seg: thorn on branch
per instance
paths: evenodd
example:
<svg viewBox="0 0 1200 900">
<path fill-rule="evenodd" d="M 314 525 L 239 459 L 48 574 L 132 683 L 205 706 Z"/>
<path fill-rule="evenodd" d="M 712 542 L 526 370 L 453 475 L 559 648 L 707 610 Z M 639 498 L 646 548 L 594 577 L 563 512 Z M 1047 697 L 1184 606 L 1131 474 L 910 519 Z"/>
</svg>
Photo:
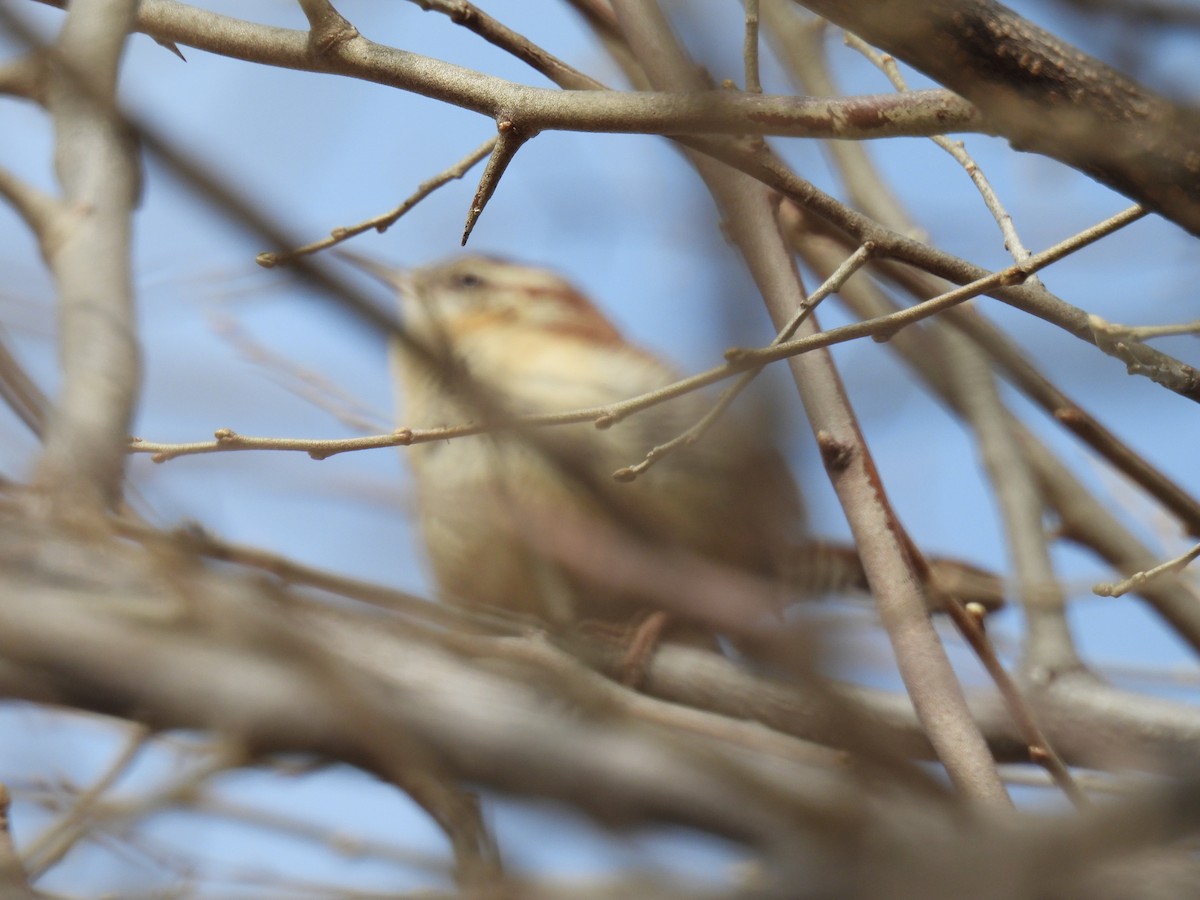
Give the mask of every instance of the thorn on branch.
<svg viewBox="0 0 1200 900">
<path fill-rule="evenodd" d="M 469 210 L 461 242 L 465 246 L 479 217 L 498 186 L 499 180 L 519 149 L 527 140 L 535 135 L 536 131 L 526 132 L 518 127 L 510 120 L 500 120 L 497 125 L 498 132 L 497 141 L 483 173 Z"/>
<path fill-rule="evenodd" d="M 177 44 L 171 41 L 154 37 L 153 39 L 156 44 L 166 49 L 177 57 L 186 64 L 187 60 Z"/>
</svg>

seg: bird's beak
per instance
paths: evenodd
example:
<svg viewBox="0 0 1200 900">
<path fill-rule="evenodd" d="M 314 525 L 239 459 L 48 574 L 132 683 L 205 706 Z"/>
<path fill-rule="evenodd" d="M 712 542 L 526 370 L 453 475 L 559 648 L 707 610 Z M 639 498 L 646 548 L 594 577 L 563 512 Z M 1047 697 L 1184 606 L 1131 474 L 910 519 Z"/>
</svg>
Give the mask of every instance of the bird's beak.
<svg viewBox="0 0 1200 900">
<path fill-rule="evenodd" d="M 355 252 L 343 250 L 335 250 L 334 255 L 381 281 L 390 288 L 405 292 L 411 283 L 412 277 L 410 269 L 391 266 L 373 258 Z"/>
</svg>

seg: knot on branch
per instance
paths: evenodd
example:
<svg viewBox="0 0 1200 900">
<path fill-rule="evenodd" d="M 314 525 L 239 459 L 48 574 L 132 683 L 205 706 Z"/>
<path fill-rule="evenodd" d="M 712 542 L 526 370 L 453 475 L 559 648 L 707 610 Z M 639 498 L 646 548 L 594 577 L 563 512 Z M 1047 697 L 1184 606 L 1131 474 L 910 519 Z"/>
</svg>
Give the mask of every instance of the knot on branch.
<svg viewBox="0 0 1200 900">
<path fill-rule="evenodd" d="M 340 14 L 327 2 L 316 2 L 308 0 L 303 4 L 310 23 L 308 45 L 311 53 L 318 57 L 326 55 L 338 47 L 360 36 L 357 28 Z"/>
</svg>

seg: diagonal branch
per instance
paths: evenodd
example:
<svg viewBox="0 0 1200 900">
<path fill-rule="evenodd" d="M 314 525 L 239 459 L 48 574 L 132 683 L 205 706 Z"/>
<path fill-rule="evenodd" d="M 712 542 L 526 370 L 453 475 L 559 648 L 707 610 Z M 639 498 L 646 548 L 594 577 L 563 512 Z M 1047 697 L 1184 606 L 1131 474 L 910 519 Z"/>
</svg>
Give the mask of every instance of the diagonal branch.
<svg viewBox="0 0 1200 900">
<path fill-rule="evenodd" d="M 802 399 L 832 483 L 843 506 L 888 635 L 895 651 L 902 679 L 930 741 L 955 786 L 972 802 L 997 807 L 1009 802 L 991 756 L 970 711 L 944 649 L 929 620 L 917 576 L 896 531 L 897 524 L 829 353 L 820 351 L 791 361 L 792 375 Z M 804 298 L 798 276 L 777 224 L 771 196 L 760 185 L 708 159 L 692 159 L 717 203 L 732 239 L 747 261 L 777 328 L 783 328 Z M 658 87 L 695 88 L 699 79 L 654 0 L 616 0 L 613 7 L 646 73 Z M 800 328 L 802 336 L 811 336 L 818 328 L 811 316 Z"/>
</svg>

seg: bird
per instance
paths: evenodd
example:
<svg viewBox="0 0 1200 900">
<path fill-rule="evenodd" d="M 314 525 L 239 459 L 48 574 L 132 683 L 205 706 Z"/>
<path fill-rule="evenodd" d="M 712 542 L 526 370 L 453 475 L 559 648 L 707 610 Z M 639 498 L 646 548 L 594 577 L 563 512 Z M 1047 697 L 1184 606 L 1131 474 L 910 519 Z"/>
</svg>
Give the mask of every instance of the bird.
<svg viewBox="0 0 1200 900">
<path fill-rule="evenodd" d="M 699 595 L 708 583 L 737 586 L 728 592 L 729 616 L 709 608 L 690 623 L 689 597 L 673 598 L 670 615 L 685 620 L 682 639 L 705 644 L 714 632 L 776 615 L 797 593 L 866 585 L 854 550 L 809 540 L 801 493 L 762 424 L 732 409 L 693 443 L 687 443 L 631 478 L 632 465 L 703 418 L 714 404 L 711 395 L 690 391 L 616 418 L 599 413 L 549 426 L 525 424 L 531 418 L 598 410 L 675 385 L 681 377 L 674 367 L 630 340 L 574 284 L 550 269 L 479 255 L 462 255 L 427 266 L 399 270 L 357 255 L 343 254 L 397 291 L 403 330 L 392 341 L 391 361 L 398 392 L 399 420 L 414 428 L 431 430 L 474 423 L 480 432 L 405 447 L 415 486 L 416 515 L 441 600 L 466 609 L 510 613 L 559 629 L 590 623 L 621 625 L 660 608 L 673 588 Z M 957 581 L 983 578 L 985 596 L 997 590 L 987 574 L 953 561 L 942 566 Z M 681 576 L 677 585 L 658 583 L 673 572 Z"/>
<path fill-rule="evenodd" d="M 393 341 L 391 355 L 401 421 L 420 430 L 474 423 L 492 423 L 484 432 L 405 447 L 415 489 L 416 516 L 441 600 L 465 608 L 507 611 L 558 627 L 589 621 L 621 623 L 657 605 L 649 598 L 662 587 L 641 585 L 605 560 L 602 579 L 586 573 L 597 561 L 579 558 L 617 542 L 644 553 L 732 568 L 768 580 L 781 570 L 786 551 L 803 533 L 803 508 L 797 488 L 777 452 L 740 418 L 721 421 L 693 445 L 681 447 L 629 481 L 628 469 L 654 447 L 685 431 L 711 408 L 712 396 L 692 392 L 651 406 L 600 428 L 591 420 L 536 428 L 519 426 L 527 417 L 601 408 L 672 385 L 681 377 L 676 368 L 629 340 L 577 287 L 550 269 L 480 255 L 462 255 L 425 267 L 396 269 L 356 255 L 350 260 L 388 283 L 398 294 L 403 334 Z M 562 544 L 567 532 L 577 550 L 547 550 L 546 543 Z"/>
</svg>

